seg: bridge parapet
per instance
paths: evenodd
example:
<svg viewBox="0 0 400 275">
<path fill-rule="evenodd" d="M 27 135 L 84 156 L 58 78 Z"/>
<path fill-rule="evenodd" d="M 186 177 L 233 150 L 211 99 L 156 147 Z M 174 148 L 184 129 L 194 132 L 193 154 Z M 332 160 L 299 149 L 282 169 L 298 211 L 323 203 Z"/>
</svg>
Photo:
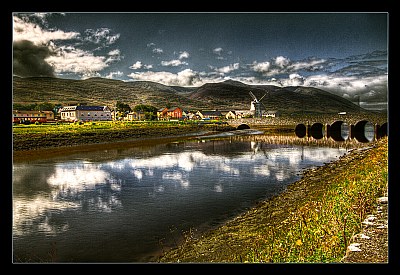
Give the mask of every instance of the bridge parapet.
<svg viewBox="0 0 400 275">
<path fill-rule="evenodd" d="M 228 124 L 234 127 L 237 127 L 242 124 L 248 124 L 251 128 L 259 126 L 292 126 L 294 127 L 300 123 L 306 125 L 311 125 L 315 123 L 319 123 L 332 125 L 336 121 L 343 121 L 349 125 L 355 125 L 359 121 L 365 120 L 369 121 L 373 124 L 377 124 L 381 125 L 387 122 L 387 115 L 379 113 L 358 113 L 352 114 L 346 113 L 348 114 L 332 114 L 310 115 L 306 115 L 284 116 L 272 118 L 253 118 L 231 119 L 227 120 Z"/>
</svg>

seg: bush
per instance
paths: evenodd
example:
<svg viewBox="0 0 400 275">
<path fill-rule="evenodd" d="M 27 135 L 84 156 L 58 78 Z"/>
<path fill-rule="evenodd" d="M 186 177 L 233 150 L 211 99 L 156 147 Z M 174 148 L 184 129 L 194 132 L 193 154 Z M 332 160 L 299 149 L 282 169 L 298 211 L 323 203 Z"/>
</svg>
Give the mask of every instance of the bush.
<svg viewBox="0 0 400 275">
<path fill-rule="evenodd" d="M 32 123 L 28 120 L 20 120 L 20 124 L 28 125 Z"/>
</svg>

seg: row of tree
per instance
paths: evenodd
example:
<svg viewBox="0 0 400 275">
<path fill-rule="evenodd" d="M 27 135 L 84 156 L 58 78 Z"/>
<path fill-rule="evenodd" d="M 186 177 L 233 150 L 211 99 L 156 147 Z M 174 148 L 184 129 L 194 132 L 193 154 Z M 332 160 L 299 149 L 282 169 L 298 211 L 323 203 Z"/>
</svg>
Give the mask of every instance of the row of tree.
<svg viewBox="0 0 400 275">
<path fill-rule="evenodd" d="M 133 111 L 138 112 L 143 112 L 145 115 L 145 119 L 148 120 L 153 120 L 157 119 L 157 114 L 156 116 L 157 109 L 156 107 L 149 105 L 141 104 L 137 105 L 132 109 L 128 104 L 120 102 L 116 102 L 116 109 L 117 115 L 116 113 L 117 118 L 121 118 L 126 116 L 129 113 Z"/>
<path fill-rule="evenodd" d="M 52 111 L 55 113 L 59 112 L 57 111 L 63 106 L 60 104 L 55 104 L 44 102 L 46 103 L 42 103 L 24 104 L 14 103 L 13 106 L 13 110 L 34 111 Z"/>
</svg>

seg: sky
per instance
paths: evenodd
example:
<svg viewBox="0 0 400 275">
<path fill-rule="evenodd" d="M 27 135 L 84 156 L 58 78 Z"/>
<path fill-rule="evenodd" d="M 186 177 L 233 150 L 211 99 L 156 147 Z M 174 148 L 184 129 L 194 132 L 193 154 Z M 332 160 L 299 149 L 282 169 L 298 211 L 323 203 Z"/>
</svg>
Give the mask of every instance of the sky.
<svg viewBox="0 0 400 275">
<path fill-rule="evenodd" d="M 388 12 L 351 13 L 347 12 L 337 13 L 271 13 L 211 12 L 203 13 L 185 12 L 169 13 L 165 12 L 143 13 L 136 12 L 124 13 L 85 13 L 81 12 L 55 13 L 14 13 L 13 15 L 13 74 L 21 77 L 38 76 L 49 76 L 72 79 L 83 79 L 98 77 L 128 81 L 146 80 L 164 84 L 190 87 L 232 79 L 248 84 L 264 84 L 282 86 L 312 86 L 330 91 L 351 100 L 359 96 L 364 103 L 387 103 L 388 79 Z"/>
</svg>

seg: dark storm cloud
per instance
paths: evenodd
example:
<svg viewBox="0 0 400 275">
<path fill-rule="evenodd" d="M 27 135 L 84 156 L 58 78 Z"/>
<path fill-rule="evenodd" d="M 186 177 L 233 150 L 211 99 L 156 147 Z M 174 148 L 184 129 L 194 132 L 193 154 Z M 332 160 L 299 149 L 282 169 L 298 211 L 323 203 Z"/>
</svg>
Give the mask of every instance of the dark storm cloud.
<svg viewBox="0 0 400 275">
<path fill-rule="evenodd" d="M 54 77 L 54 68 L 45 61 L 47 57 L 51 56 L 52 53 L 48 47 L 44 46 L 36 46 L 33 42 L 26 40 L 21 40 L 13 43 L 13 74 L 19 76 L 23 77 L 42 76 L 49 76 Z"/>
</svg>

